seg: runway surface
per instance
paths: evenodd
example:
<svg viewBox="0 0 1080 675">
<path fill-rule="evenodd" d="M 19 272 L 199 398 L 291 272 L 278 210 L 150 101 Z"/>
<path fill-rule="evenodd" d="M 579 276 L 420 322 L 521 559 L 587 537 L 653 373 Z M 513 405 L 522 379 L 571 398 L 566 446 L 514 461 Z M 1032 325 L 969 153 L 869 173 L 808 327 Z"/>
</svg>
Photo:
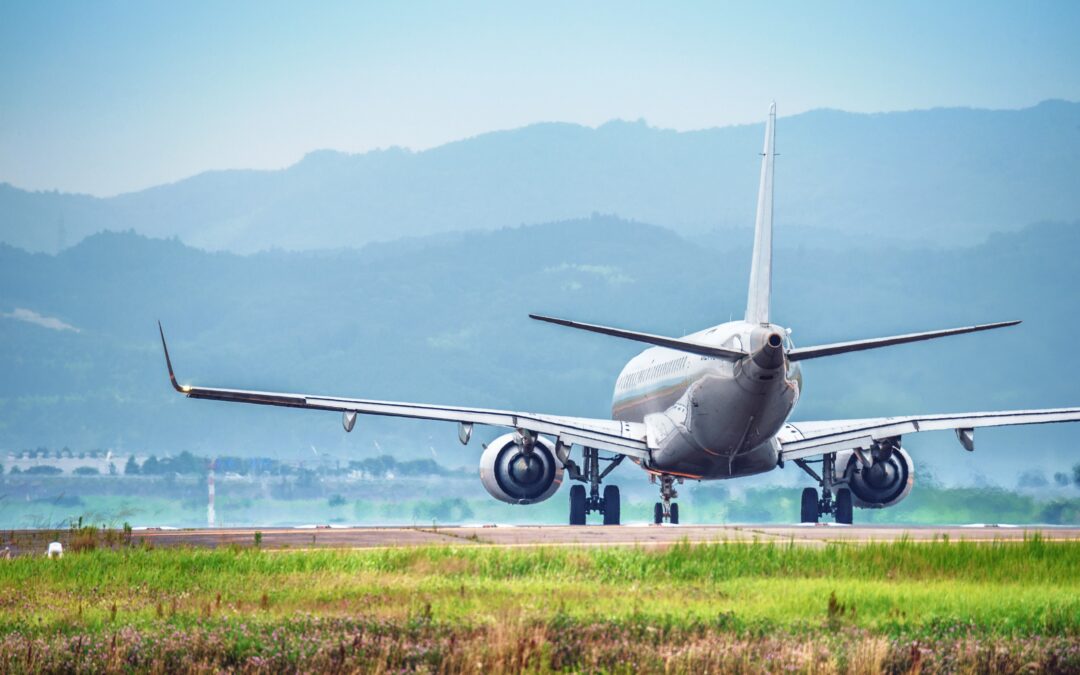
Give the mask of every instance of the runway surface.
<svg viewBox="0 0 1080 675">
<path fill-rule="evenodd" d="M 913 541 L 947 540 L 952 541 L 1019 542 L 1038 533 L 1046 540 L 1080 541 L 1080 528 L 1049 527 L 973 526 L 938 527 L 910 526 L 781 526 L 735 525 L 713 526 L 629 526 L 502 526 L 444 527 L 270 528 L 164 530 L 144 530 L 133 533 L 135 543 L 145 542 L 156 547 L 182 546 L 215 547 L 234 545 L 253 546 L 256 531 L 261 532 L 261 547 L 269 549 L 409 547 L 426 545 L 507 546 L 660 546 L 683 541 L 702 543 L 792 542 L 802 545 L 824 545 L 829 542 L 849 542 L 892 541 L 905 537 Z"/>
</svg>

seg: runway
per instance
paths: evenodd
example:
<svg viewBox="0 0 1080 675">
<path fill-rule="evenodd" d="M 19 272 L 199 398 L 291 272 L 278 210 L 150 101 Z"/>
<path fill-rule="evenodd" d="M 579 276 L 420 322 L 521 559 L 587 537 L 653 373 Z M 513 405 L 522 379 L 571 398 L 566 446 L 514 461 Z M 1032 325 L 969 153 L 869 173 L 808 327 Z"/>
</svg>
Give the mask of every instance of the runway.
<svg viewBox="0 0 1080 675">
<path fill-rule="evenodd" d="M 498 526 L 310 528 L 245 528 L 136 531 L 132 541 L 158 547 L 183 546 L 216 548 L 231 545 L 254 546 L 256 531 L 261 532 L 260 546 L 270 550 L 321 548 L 355 549 L 436 545 L 489 546 L 663 546 L 685 541 L 692 543 L 750 543 L 755 541 L 820 546 L 832 542 L 887 542 L 904 538 L 917 542 L 947 541 L 994 542 L 1021 542 L 1038 534 L 1047 541 L 1080 541 L 1080 528 L 1031 526 L 961 526 L 939 527 L 917 526 L 787 526 L 763 525 L 673 526 Z"/>
</svg>

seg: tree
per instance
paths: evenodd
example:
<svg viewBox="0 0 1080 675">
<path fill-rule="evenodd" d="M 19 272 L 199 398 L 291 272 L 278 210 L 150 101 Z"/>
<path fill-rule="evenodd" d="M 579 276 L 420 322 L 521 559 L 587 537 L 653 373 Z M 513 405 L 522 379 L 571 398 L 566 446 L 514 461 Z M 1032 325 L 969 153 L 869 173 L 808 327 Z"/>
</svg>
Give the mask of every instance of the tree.
<svg viewBox="0 0 1080 675">
<path fill-rule="evenodd" d="M 116 466 L 113 462 L 109 462 L 108 467 L 108 474 L 111 476 L 116 476 L 117 474 L 117 470 Z"/>
<path fill-rule="evenodd" d="M 140 472 L 139 466 L 135 459 L 134 455 L 129 455 L 127 462 L 125 463 L 124 474 L 127 475 L 138 475 Z"/>
<path fill-rule="evenodd" d="M 141 467 L 141 473 L 145 475 L 153 475 L 159 473 L 160 467 L 160 463 L 155 455 L 150 455 L 144 462 Z"/>
<path fill-rule="evenodd" d="M 176 457 L 172 459 L 172 468 L 176 473 L 183 474 L 192 474 L 197 475 L 205 472 L 206 459 L 197 457 L 190 452 L 185 450 Z"/>
<path fill-rule="evenodd" d="M 1080 463 L 1073 466 L 1073 483 L 1080 489 Z"/>
<path fill-rule="evenodd" d="M 1066 487 L 1071 483 L 1070 478 L 1068 474 L 1064 472 L 1058 472 L 1054 474 L 1054 480 L 1057 485 L 1061 487 Z"/>
<path fill-rule="evenodd" d="M 100 475 L 100 471 L 96 467 L 86 466 L 81 466 L 74 469 L 73 472 L 74 475 L 83 476 L 92 476 Z"/>
</svg>

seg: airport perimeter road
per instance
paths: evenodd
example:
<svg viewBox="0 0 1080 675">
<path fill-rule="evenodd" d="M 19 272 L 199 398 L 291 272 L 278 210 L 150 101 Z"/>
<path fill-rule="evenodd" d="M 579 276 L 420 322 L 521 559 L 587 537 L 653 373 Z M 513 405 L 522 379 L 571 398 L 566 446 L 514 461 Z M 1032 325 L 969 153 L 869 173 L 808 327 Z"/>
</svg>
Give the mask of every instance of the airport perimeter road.
<svg viewBox="0 0 1080 675">
<path fill-rule="evenodd" d="M 573 546 L 637 545 L 653 546 L 685 541 L 697 543 L 727 543 L 760 541 L 793 542 L 804 545 L 821 545 L 831 541 L 859 542 L 895 540 L 905 536 L 912 541 L 931 541 L 947 538 L 951 541 L 1022 541 L 1038 532 L 1045 540 L 1080 540 L 1080 528 L 969 526 L 948 527 L 784 526 L 729 525 L 723 526 L 565 526 L 395 527 L 327 528 L 268 528 L 164 530 L 142 530 L 134 533 L 134 543 L 145 542 L 156 547 L 180 546 L 215 547 L 234 545 L 253 546 L 256 531 L 261 532 L 261 547 L 269 549 L 300 549 L 317 547 L 360 548 L 436 545 Z"/>
</svg>

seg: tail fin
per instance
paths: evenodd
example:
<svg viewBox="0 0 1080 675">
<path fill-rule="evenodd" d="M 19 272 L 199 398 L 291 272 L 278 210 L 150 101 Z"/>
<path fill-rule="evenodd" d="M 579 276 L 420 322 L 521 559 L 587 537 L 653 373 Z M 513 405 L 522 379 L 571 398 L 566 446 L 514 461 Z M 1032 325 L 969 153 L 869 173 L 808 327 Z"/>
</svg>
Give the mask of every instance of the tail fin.
<svg viewBox="0 0 1080 675">
<path fill-rule="evenodd" d="M 770 107 L 766 128 L 757 209 L 753 255 L 745 321 L 761 325 L 769 323 L 769 313 L 771 285 L 773 211 L 773 197 L 775 122 L 775 114 L 776 106 L 774 101 Z"/>
</svg>

